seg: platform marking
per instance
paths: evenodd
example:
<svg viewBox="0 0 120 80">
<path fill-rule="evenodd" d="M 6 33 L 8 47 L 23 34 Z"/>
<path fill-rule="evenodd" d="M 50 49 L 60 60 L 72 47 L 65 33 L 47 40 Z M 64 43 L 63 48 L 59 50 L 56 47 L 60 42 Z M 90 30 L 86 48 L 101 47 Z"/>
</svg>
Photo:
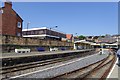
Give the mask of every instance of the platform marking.
<svg viewBox="0 0 120 80">
<path fill-rule="evenodd" d="M 54 54 L 67 54 L 67 53 L 72 53 L 72 52 L 84 52 L 84 51 L 88 51 L 92 49 L 86 49 L 86 50 L 68 50 L 68 51 L 63 51 L 61 52 L 61 51 L 55 52 L 55 51 L 49 51 L 49 52 L 45 52 L 45 53 L 44 52 L 37 52 L 37 53 L 34 52 L 29 54 L 29 53 L 26 54 L 26 53 L 25 54 L 22 54 L 22 53 L 16 53 L 16 54 L 14 54 L 13 56 L 1 56 L 0 59 L 4 59 L 4 58 L 17 58 L 18 57 L 19 58 L 19 57 L 28 57 L 28 56 L 40 56 L 43 55 L 42 53 L 44 53 L 44 55 L 51 55 L 51 52 L 53 56 Z M 35 53 L 35 54 L 34 54 Z"/>
<path fill-rule="evenodd" d="M 100 55 L 99 54 L 95 54 L 93 55 L 92 55 L 78 59 L 77 60 L 66 63 L 63 63 L 63 64 L 51 67 L 40 70 L 28 73 L 16 76 L 12 77 L 10 77 L 10 79 L 15 78 L 16 78 L 28 75 L 33 74 L 39 72 L 45 71 L 48 70 L 59 67 L 70 64 L 83 59 L 96 55 Z"/>
<path fill-rule="evenodd" d="M 115 68 L 115 67 L 118 62 L 118 57 L 114 65 L 109 73 L 107 77 L 108 79 L 110 77 L 112 73 Z"/>
</svg>

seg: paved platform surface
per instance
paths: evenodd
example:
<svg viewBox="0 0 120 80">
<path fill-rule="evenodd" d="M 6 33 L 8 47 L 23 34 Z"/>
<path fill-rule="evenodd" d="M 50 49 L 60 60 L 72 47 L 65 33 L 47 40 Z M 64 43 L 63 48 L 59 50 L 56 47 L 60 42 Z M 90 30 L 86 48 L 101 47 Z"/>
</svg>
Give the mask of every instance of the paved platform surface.
<svg viewBox="0 0 120 80">
<path fill-rule="evenodd" d="M 120 67 L 116 64 L 118 63 L 118 59 L 117 59 L 114 65 L 109 74 L 107 78 L 112 78 L 120 80 Z"/>
<path fill-rule="evenodd" d="M 41 69 L 33 72 L 24 74 L 17 76 L 11 77 L 12 79 L 15 78 L 46 78 L 53 77 L 63 74 L 67 72 L 70 72 L 76 70 L 85 66 L 87 66 L 98 61 L 103 59 L 109 55 L 107 54 L 99 55 L 99 53 L 97 54 L 91 55 L 83 58 L 79 58 L 75 60 L 72 60 L 71 62 L 71 60 L 67 62 L 57 65 L 46 68 Z"/>
<path fill-rule="evenodd" d="M 49 52 L 51 51 L 45 52 L 37 52 L 23 53 L 3 53 L 1 57 L 0 55 L 0 59 L 3 58 L 1 59 L 6 58 L 14 58 L 21 57 L 32 56 L 45 55 L 59 54 L 69 53 L 76 52 L 82 52 L 91 50 L 92 49 L 88 49 L 84 50 L 73 50 L 59 51 L 53 51 Z"/>
</svg>

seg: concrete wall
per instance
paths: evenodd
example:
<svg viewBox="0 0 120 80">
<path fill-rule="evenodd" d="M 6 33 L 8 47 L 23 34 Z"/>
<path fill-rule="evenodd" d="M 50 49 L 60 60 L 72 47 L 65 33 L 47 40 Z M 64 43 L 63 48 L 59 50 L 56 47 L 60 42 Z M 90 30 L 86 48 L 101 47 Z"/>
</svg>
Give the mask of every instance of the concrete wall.
<svg viewBox="0 0 120 80">
<path fill-rule="evenodd" d="M 73 43 L 69 42 L 55 41 L 57 40 L 52 41 L 54 40 L 42 40 L 35 38 L 26 38 L 13 36 L 7 35 L 0 35 L 0 45 L 2 45 L 3 52 L 7 51 L 8 53 L 10 49 L 10 51 L 14 51 L 15 48 L 29 48 L 27 47 L 31 48 L 32 51 L 36 51 L 36 48 L 39 47 L 43 47 L 46 49 L 44 50 L 49 50 L 49 46 L 54 47 L 60 47 L 58 48 L 66 46 L 65 47 L 68 49 L 73 49 Z"/>
</svg>

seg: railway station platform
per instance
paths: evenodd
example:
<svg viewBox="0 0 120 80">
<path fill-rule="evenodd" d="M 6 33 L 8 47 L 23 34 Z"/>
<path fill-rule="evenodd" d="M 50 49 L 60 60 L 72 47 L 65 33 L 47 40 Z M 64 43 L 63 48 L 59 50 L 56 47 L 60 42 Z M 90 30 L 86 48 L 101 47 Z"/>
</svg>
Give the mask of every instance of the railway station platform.
<svg viewBox="0 0 120 80">
<path fill-rule="evenodd" d="M 93 51 L 95 50 L 89 49 L 85 50 L 75 50 L 63 51 L 59 51 L 45 52 L 37 52 L 23 53 L 7 53 L 9 54 L 5 53 L 4 55 L 4 52 L 0 58 L 2 61 L 3 62 L 1 62 L 3 67 L 17 65 L 15 64 L 20 64 L 33 62 L 46 60 L 56 58 L 60 58 L 70 56 L 79 55 L 83 56 L 84 55 L 90 55 L 88 53 L 90 52 L 92 54 L 96 53 Z"/>
<path fill-rule="evenodd" d="M 11 77 L 10 79 L 25 78 L 48 78 L 57 76 L 63 74 L 73 71 L 75 71 L 76 70 L 84 67 L 99 61 L 107 57 L 109 55 L 107 54 L 100 55 L 99 53 L 96 54 L 92 55 L 81 58 L 78 58 L 70 60 L 65 62 L 59 63 L 57 65 L 57 63 L 52 66 L 45 67 L 47 66 L 40 67 L 40 69 L 39 70 L 27 73 L 16 76 Z"/>
<path fill-rule="evenodd" d="M 87 49 L 83 50 L 74 50 L 60 51 L 54 51 L 40 52 L 36 52 L 22 53 L 3 53 L 1 57 L 0 55 L 0 59 L 9 58 L 17 58 L 24 57 L 37 56 L 48 55 L 61 54 L 71 53 L 80 52 L 85 52 L 93 50 L 91 49 Z"/>
<path fill-rule="evenodd" d="M 120 67 L 116 64 L 118 63 L 118 59 L 117 59 L 110 72 L 111 73 L 109 73 L 107 78 L 109 79 L 107 80 L 112 79 L 120 80 Z"/>
</svg>

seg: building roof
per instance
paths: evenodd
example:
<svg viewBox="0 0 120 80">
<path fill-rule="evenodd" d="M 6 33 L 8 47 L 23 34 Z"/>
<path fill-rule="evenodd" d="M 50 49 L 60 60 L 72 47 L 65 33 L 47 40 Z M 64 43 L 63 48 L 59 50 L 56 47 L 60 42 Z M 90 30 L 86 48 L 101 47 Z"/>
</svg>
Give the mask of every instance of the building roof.
<svg viewBox="0 0 120 80">
<path fill-rule="evenodd" d="M 40 28 L 36 28 L 26 29 L 21 30 L 23 31 L 29 31 L 36 30 L 47 29 L 47 27 L 42 27 Z"/>
<path fill-rule="evenodd" d="M 62 34 L 66 34 L 65 33 L 60 32 L 56 30 L 51 29 L 46 27 L 40 27 L 42 28 L 37 28 L 25 29 L 21 30 L 23 31 L 27 31 L 40 30 L 45 29 L 57 32 Z"/>
<path fill-rule="evenodd" d="M 23 20 L 19 14 L 14 10 L 12 9 L 21 20 L 23 21 Z"/>
<path fill-rule="evenodd" d="M 71 34 L 66 34 L 66 38 L 68 39 L 72 39 L 73 35 Z"/>
<path fill-rule="evenodd" d="M 81 40 L 73 42 L 76 43 L 82 43 L 87 44 L 91 44 L 91 42 L 84 40 Z"/>
<path fill-rule="evenodd" d="M 103 38 L 98 38 L 98 42 L 103 43 L 112 43 L 116 42 L 116 39 L 111 37 L 112 36 L 108 36 Z"/>
<path fill-rule="evenodd" d="M 74 39 L 79 39 L 79 37 L 78 36 L 74 36 Z"/>
<path fill-rule="evenodd" d="M 23 21 L 23 20 L 19 15 L 14 9 L 12 9 L 19 18 Z M 5 6 L 3 7 L 1 7 L 0 10 L 3 9 L 4 10 Z M 5 11 L 3 11 L 3 12 L 4 12 Z"/>
</svg>

